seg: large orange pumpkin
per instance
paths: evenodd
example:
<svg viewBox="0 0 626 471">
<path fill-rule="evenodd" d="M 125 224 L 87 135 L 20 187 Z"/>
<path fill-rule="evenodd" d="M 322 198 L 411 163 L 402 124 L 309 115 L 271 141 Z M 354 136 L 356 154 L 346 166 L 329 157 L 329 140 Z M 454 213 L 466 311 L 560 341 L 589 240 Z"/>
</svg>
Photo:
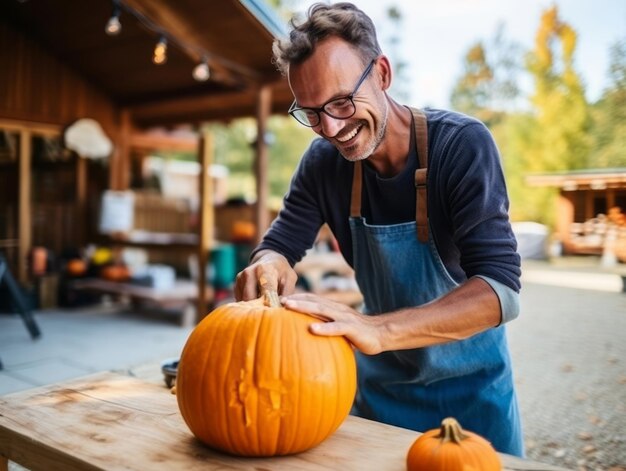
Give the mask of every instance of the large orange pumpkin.
<svg viewBox="0 0 626 471">
<path fill-rule="evenodd" d="M 415 440 L 407 453 L 407 471 L 468 471 L 472 470 L 481 471 L 498 471 L 502 469 L 499 457 L 489 442 L 477 434 L 462 430 L 458 422 L 453 418 L 447 418 L 443 420 L 440 428 L 427 431 Z"/>
<path fill-rule="evenodd" d="M 181 414 L 194 435 L 209 446 L 232 454 L 244 456 L 270 456 L 297 453 L 319 444 L 338 428 L 350 411 L 356 390 L 356 365 L 352 349 L 346 338 L 315 336 L 308 331 L 308 326 L 317 320 L 307 315 L 289 310 L 273 303 L 271 308 L 262 298 L 254 301 L 225 304 L 213 311 L 191 333 L 181 355 L 176 378 L 176 395 Z"/>
</svg>

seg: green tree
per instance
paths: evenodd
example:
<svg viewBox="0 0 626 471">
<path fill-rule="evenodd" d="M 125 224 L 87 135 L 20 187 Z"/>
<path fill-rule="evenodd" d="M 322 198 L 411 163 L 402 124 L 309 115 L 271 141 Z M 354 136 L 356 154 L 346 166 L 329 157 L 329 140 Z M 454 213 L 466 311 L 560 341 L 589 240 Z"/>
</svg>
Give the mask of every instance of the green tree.
<svg viewBox="0 0 626 471">
<path fill-rule="evenodd" d="M 480 119 L 486 121 L 490 112 L 490 102 L 491 92 L 493 85 L 494 73 L 491 66 L 487 62 L 486 52 L 482 42 L 478 42 L 469 48 L 464 58 L 463 72 L 462 76 L 458 79 L 452 93 L 450 101 L 453 108 L 457 110 Z"/>
<path fill-rule="evenodd" d="M 301 125 L 292 118 L 278 115 L 271 118 L 268 127 L 273 137 L 269 152 L 269 178 L 271 202 L 274 207 L 278 207 L 289 186 L 293 174 L 300 160 L 313 138 L 318 137 L 312 130 Z"/>
<path fill-rule="evenodd" d="M 493 38 L 487 44 L 480 40 L 469 48 L 464 58 L 463 71 L 461 75 L 457 80 L 451 95 L 451 103 L 453 108 L 469 115 L 476 117 L 491 127 L 499 123 L 504 116 L 506 111 L 512 108 L 520 93 L 517 82 L 521 67 L 519 59 L 520 46 L 516 43 L 505 38 L 504 25 L 500 24 Z"/>
<path fill-rule="evenodd" d="M 601 168 L 626 166 L 626 38 L 612 45 L 610 54 L 611 60 L 609 68 L 609 85 L 598 102 L 594 104 L 592 111 L 593 121 L 592 134 L 593 144 L 590 154 L 590 162 L 593 167 Z"/>
<path fill-rule="evenodd" d="M 255 176 L 253 167 L 257 129 L 255 120 L 251 118 L 237 119 L 227 125 L 219 123 L 207 125 L 214 139 L 215 163 L 225 165 L 229 170 L 229 179 L 228 192 L 230 198 L 242 198 L 248 200 L 254 200 L 256 196 Z M 290 117 L 276 115 L 270 118 L 266 138 L 269 148 L 269 184 L 271 203 L 274 207 L 278 206 L 288 188 L 291 177 L 301 157 L 314 135 L 311 130 L 300 125 Z"/>
</svg>

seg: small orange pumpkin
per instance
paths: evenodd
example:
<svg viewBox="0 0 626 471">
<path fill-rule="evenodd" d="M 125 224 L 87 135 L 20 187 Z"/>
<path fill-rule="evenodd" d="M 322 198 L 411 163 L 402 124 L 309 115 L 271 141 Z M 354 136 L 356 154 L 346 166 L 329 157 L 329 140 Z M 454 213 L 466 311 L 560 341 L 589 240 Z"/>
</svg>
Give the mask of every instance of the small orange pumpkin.
<svg viewBox="0 0 626 471">
<path fill-rule="evenodd" d="M 274 291 L 272 304 L 262 299 L 222 305 L 204 318 L 192 332 L 185 345 L 179 362 L 176 381 L 176 396 L 181 414 L 192 433 L 210 447 L 240 456 L 270 456 L 290 454 L 306 450 L 322 442 L 338 428 L 350 411 L 356 391 L 356 364 L 351 346 L 345 338 L 316 336 L 308 332 L 309 325 L 317 320 L 309 316 L 282 308 Z"/>
<path fill-rule="evenodd" d="M 67 273 L 72 276 L 81 276 L 85 274 L 87 270 L 87 266 L 86 262 L 82 259 L 78 258 L 73 258 L 75 259 L 71 259 L 67 262 L 66 269 Z"/>
<path fill-rule="evenodd" d="M 466 471 L 470 470 L 491 471 L 498 471 L 502 469 L 500 459 L 490 443 L 479 435 L 468 431 L 464 431 L 454 418 L 447 418 L 443 420 L 440 428 L 427 431 L 414 441 L 407 454 L 407 471 Z"/>
<path fill-rule="evenodd" d="M 249 242 L 255 239 L 256 233 L 256 225 L 252 222 L 242 220 L 238 220 L 233 223 L 232 227 L 231 236 L 232 241 L 237 242 Z"/>
<path fill-rule="evenodd" d="M 122 265 L 109 265 L 104 267 L 101 271 L 101 275 L 105 280 L 119 282 L 125 281 L 129 279 L 131 275 L 130 271 L 126 266 Z"/>
</svg>

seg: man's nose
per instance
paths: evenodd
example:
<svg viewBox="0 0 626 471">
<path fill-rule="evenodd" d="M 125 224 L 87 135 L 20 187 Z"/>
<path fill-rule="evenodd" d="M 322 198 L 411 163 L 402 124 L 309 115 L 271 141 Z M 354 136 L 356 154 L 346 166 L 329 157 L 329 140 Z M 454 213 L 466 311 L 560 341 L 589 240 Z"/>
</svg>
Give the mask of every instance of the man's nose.
<svg viewBox="0 0 626 471">
<path fill-rule="evenodd" d="M 343 128 L 345 124 L 344 120 L 340 119 L 334 118 L 322 112 L 320 115 L 320 121 L 319 125 L 321 132 L 321 134 L 327 137 L 332 137 L 336 136 L 339 131 Z"/>
</svg>

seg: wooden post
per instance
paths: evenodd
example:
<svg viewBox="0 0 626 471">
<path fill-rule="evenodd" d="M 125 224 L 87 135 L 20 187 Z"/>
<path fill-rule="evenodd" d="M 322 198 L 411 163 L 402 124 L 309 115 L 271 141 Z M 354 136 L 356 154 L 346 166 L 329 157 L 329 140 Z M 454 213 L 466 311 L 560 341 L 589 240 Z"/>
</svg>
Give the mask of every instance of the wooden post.
<svg viewBox="0 0 626 471">
<path fill-rule="evenodd" d="M 27 282 L 28 276 L 27 262 L 28 256 L 32 243 L 32 223 L 31 216 L 32 212 L 31 189 L 31 132 L 23 129 L 20 133 L 19 176 L 19 200 L 18 205 L 19 209 L 18 218 L 19 236 L 18 261 L 18 278 L 19 282 L 23 283 Z"/>
<path fill-rule="evenodd" d="M 267 123 L 271 109 L 271 89 L 269 85 L 265 85 L 259 89 L 257 105 L 257 131 L 255 163 L 254 167 L 256 178 L 257 201 L 256 203 L 255 220 L 257 229 L 256 236 L 256 243 L 260 242 L 261 238 L 268 228 L 270 223 L 268 205 L 269 195 L 268 172 L 268 147 L 265 138 L 267 130 Z"/>
<path fill-rule="evenodd" d="M 86 210 L 87 206 L 87 172 L 88 164 L 87 159 L 79 155 L 77 157 L 77 166 L 76 170 L 77 174 L 76 183 L 77 211 L 78 222 L 76 226 L 77 230 L 76 240 L 79 246 L 85 245 L 86 239 L 86 232 L 85 228 L 87 224 Z"/>
<path fill-rule="evenodd" d="M 574 204 L 573 197 L 570 192 L 565 192 L 561 191 L 557 199 L 557 211 L 556 230 L 558 239 L 567 247 L 570 242 L 570 233 L 571 225 L 574 221 Z"/>
<path fill-rule="evenodd" d="M 110 161 L 109 188 L 113 190 L 124 190 L 128 189 L 130 180 L 130 164 L 131 142 L 132 127 L 129 109 L 123 109 L 120 113 L 120 124 L 117 143 L 115 151 L 112 156 Z"/>
<path fill-rule="evenodd" d="M 198 262 L 198 291 L 197 318 L 196 322 L 200 322 L 208 313 L 208 303 L 206 285 L 207 285 L 206 274 L 206 267 L 209 260 L 209 252 L 213 244 L 214 213 L 213 200 L 213 182 L 210 174 L 210 170 L 213 159 L 213 147 L 212 136 L 208 133 L 203 133 L 199 141 L 200 177 L 199 229 L 198 252 L 197 256 Z"/>
</svg>

